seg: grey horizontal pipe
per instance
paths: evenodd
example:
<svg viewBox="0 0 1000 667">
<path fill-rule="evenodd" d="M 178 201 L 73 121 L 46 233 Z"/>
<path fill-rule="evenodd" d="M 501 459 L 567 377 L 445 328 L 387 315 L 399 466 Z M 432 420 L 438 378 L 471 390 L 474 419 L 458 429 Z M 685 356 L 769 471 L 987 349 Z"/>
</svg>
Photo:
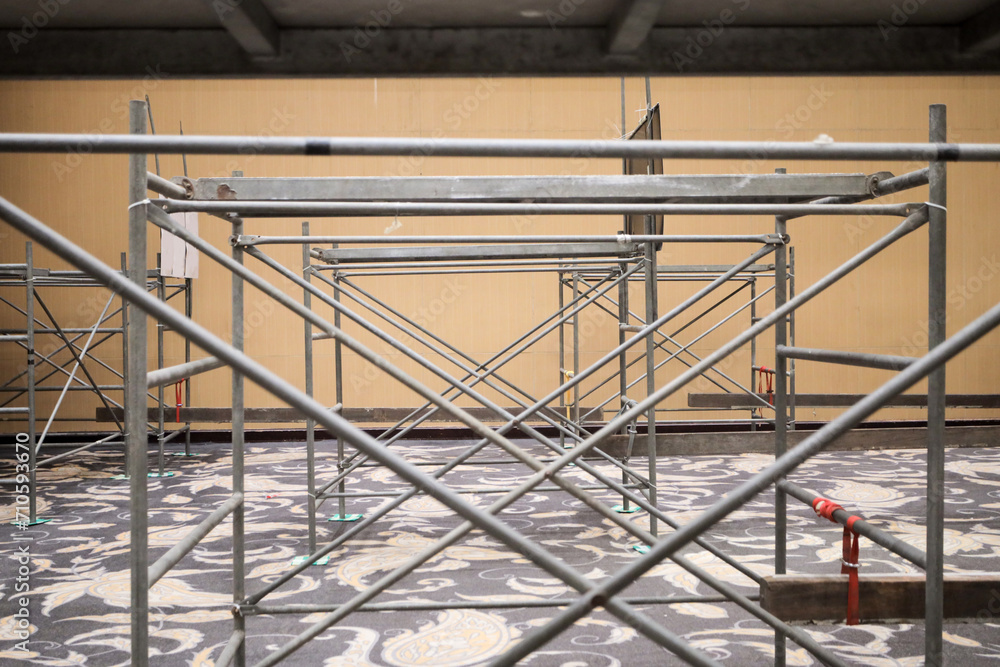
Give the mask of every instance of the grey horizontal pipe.
<svg viewBox="0 0 1000 667">
<path fill-rule="evenodd" d="M 903 369 L 915 362 L 918 358 L 901 356 L 807 348 L 778 345 L 775 349 L 776 355 L 787 358 L 802 360 L 825 362 L 880 369 L 898 371 Z"/>
<path fill-rule="evenodd" d="M 620 235 L 556 235 L 500 236 L 481 235 L 477 236 L 394 236 L 390 235 L 374 236 L 268 236 L 240 235 L 232 241 L 233 245 L 245 247 L 249 246 L 275 244 L 375 244 L 388 243 L 395 244 L 428 243 L 432 244 L 493 243 L 614 243 L 635 243 L 656 242 L 679 243 L 732 242 L 767 243 L 773 240 L 774 234 L 749 235 Z"/>
<path fill-rule="evenodd" d="M 408 489 L 397 489 L 381 492 L 335 492 L 316 494 L 318 499 L 377 497 L 397 497 Z M 508 493 L 517 487 L 463 487 L 454 489 L 456 493 L 465 495 L 472 494 L 478 494 L 487 495 L 499 493 Z M 608 490 L 606 485 L 577 485 L 578 490 Z M 544 492 L 562 491 L 562 487 L 553 486 L 549 487 L 536 487 L 533 491 Z M 622 484 L 620 488 L 633 489 L 646 489 L 651 487 L 643 484 Z"/>
<path fill-rule="evenodd" d="M 926 554 L 922 551 L 882 530 L 863 519 L 859 519 L 851 526 L 854 532 L 867 538 L 921 568 L 926 570 Z M 776 487 L 811 507 L 816 498 L 821 497 L 815 493 L 786 480 L 779 480 Z M 836 522 L 845 526 L 852 513 L 842 509 L 834 510 L 832 515 Z"/>
<path fill-rule="evenodd" d="M 183 199 L 187 197 L 188 193 L 183 187 L 178 185 L 151 172 L 147 172 L 147 185 L 148 189 L 168 197 L 178 199 Z"/>
<path fill-rule="evenodd" d="M 565 273 L 579 270 L 573 268 L 553 266 L 547 267 L 525 267 L 476 269 L 474 266 L 467 269 L 453 269 L 403 270 L 397 271 L 393 270 L 345 271 L 341 269 L 337 272 L 344 277 L 390 276 L 443 275 L 466 274 L 472 275 L 489 274 L 524 273 Z M 612 267 L 598 267 L 610 271 Z M 338 269 L 340 267 L 330 267 Z M 600 277 L 599 273 L 596 277 Z"/>
<path fill-rule="evenodd" d="M 459 609 L 479 609 L 546 608 L 566 606 L 573 601 L 565 599 L 535 599 L 531 600 L 516 600 L 511 602 L 456 600 L 441 602 L 407 602 L 375 603 L 364 605 L 355 610 L 359 612 L 402 611 L 425 611 Z M 280 614 L 300 614 L 323 613 L 335 611 L 341 606 L 336 604 L 290 604 L 277 606 L 259 605 L 240 605 L 240 612 L 246 616 Z M 706 603 L 726 603 L 732 600 L 720 595 L 685 595 L 681 596 L 657 596 L 623 597 L 619 598 L 627 603 L 637 605 Z M 749 600 L 758 601 L 760 596 L 746 596 Z"/>
<path fill-rule="evenodd" d="M 227 644 L 219 658 L 214 663 L 215 667 L 228 667 L 235 657 L 239 649 L 243 644 L 245 640 L 245 630 L 235 630 L 232 634 Z"/>
<path fill-rule="evenodd" d="M 147 374 L 147 389 L 172 384 L 180 380 L 225 366 L 225 362 L 214 357 L 206 358 L 152 371 Z"/>
<path fill-rule="evenodd" d="M 57 417 L 52 420 L 55 422 L 97 422 L 100 421 L 92 417 L 64 417 L 66 418 Z M 30 421 L 26 418 L 4 418 L 3 421 L 16 422 L 25 422 Z M 35 420 L 36 422 L 45 420 L 45 416 L 38 416 Z M 101 423 L 107 423 L 101 420 L 100 419 Z"/>
<path fill-rule="evenodd" d="M 542 260 L 552 264 L 563 258 L 608 258 L 635 257 L 639 248 L 638 244 L 612 241 L 600 244 L 594 243 L 534 243 L 488 245 L 484 244 L 434 245 L 322 249 L 314 252 L 319 259 L 330 264 L 344 265 L 349 264 L 412 262 L 416 263 L 450 261 L 473 262 L 519 262 L 527 259 Z"/>
<path fill-rule="evenodd" d="M 470 523 L 481 528 L 580 592 L 591 591 L 596 586 L 576 570 L 519 534 L 498 518 L 470 504 L 445 486 L 408 464 L 406 460 L 336 414 L 329 412 L 323 405 L 202 327 L 121 276 L 95 257 L 0 196 L 0 218 L 65 260 L 86 271 L 149 315 L 170 325 L 204 350 L 227 361 L 235 370 L 304 414 L 363 453 L 381 462 L 407 482 L 422 489 Z M 603 602 L 604 607 L 621 618 L 625 618 L 636 629 L 691 663 L 701 665 L 717 664 L 666 629 L 654 623 L 640 611 L 614 598 Z M 321 621 L 260 662 L 261 667 L 274 664 L 292 653 L 327 626 Z"/>
<path fill-rule="evenodd" d="M 120 327 L 114 328 L 101 327 L 96 329 L 90 328 L 78 328 L 74 327 L 61 329 L 62 333 L 89 333 L 93 332 L 98 333 L 121 333 L 122 329 Z M 36 328 L 34 331 L 35 334 L 58 334 L 60 330 L 52 328 Z M 0 340 L 4 340 L 4 335 L 0 335 Z M 40 282 L 35 280 L 36 285 Z"/>
<path fill-rule="evenodd" d="M 0 152 L 54 153 L 77 152 L 84 146 L 88 152 L 127 154 L 140 153 L 237 155 L 252 150 L 254 154 L 320 156 L 343 155 L 493 157 L 582 158 L 744 159 L 763 160 L 850 160 L 972 162 L 1000 161 L 1000 144 L 902 143 L 838 143 L 754 141 L 667 141 L 483 139 L 419 138 L 215 136 L 199 135 L 140 135 L 1 133 Z"/>
<path fill-rule="evenodd" d="M 91 385 L 86 385 L 78 386 L 74 385 L 69 387 L 53 386 L 36 386 L 33 391 L 40 392 L 71 391 L 84 391 L 95 392 L 95 387 Z M 13 386 L 9 387 L 0 387 L 0 393 L 19 393 L 28 391 L 28 386 Z M 96 389 L 102 391 L 111 391 L 115 390 L 119 391 L 123 389 L 123 385 L 98 385 Z"/>
<path fill-rule="evenodd" d="M 203 521 L 195 527 L 187 534 L 172 548 L 149 567 L 148 576 L 148 584 L 150 588 L 188 553 L 206 536 L 243 502 L 244 498 L 242 493 L 236 492 Z"/>
<path fill-rule="evenodd" d="M 29 412 L 29 407 L 0 407 L 0 414 L 24 414 Z M 38 419 L 41 420 L 40 416 Z"/>
<path fill-rule="evenodd" d="M 89 284 L 102 284 L 93 279 L 85 273 L 77 270 L 48 270 L 49 276 L 68 277 L 76 277 Z"/>
<path fill-rule="evenodd" d="M 26 342 L 29 337 L 25 334 L 15 334 L 11 335 L 5 334 L 0 336 L 0 342 Z"/>
<path fill-rule="evenodd" d="M 36 288 L 65 287 L 101 287 L 102 285 L 97 282 L 74 282 L 58 279 L 41 279 L 37 278 L 33 280 Z M 0 286 L 7 287 L 18 286 L 22 287 L 26 286 L 25 280 L 16 280 L 12 281 L 6 280 L 0 280 Z"/>
<path fill-rule="evenodd" d="M 824 205 L 802 204 L 697 204 L 649 203 L 485 203 L 453 202 L 369 202 L 242 201 L 236 200 L 222 201 L 155 199 L 149 202 L 168 212 L 201 212 L 218 214 L 230 212 L 245 217 L 292 217 L 297 216 L 364 217 L 449 216 L 561 215 L 775 215 L 788 217 L 812 215 L 860 215 L 905 217 L 921 204 L 840 204 Z"/>
<path fill-rule="evenodd" d="M 394 270 L 413 269 L 467 268 L 469 273 L 481 273 L 483 269 L 532 266 L 537 267 L 546 267 L 550 270 L 556 269 L 565 270 L 584 270 L 591 271 L 597 268 L 607 271 L 609 263 L 622 264 L 633 262 L 636 258 L 606 258 L 565 258 L 518 260 L 500 260 L 492 259 L 484 261 L 447 261 L 435 260 L 424 262 L 398 262 L 393 259 L 381 260 L 371 258 L 369 263 L 350 264 L 349 268 L 356 271 L 365 269 L 376 270 L 390 268 Z M 313 270 L 320 271 L 325 270 L 340 271 L 347 267 L 339 264 L 313 265 Z M 317 259 L 322 257 L 316 254 Z"/>
</svg>

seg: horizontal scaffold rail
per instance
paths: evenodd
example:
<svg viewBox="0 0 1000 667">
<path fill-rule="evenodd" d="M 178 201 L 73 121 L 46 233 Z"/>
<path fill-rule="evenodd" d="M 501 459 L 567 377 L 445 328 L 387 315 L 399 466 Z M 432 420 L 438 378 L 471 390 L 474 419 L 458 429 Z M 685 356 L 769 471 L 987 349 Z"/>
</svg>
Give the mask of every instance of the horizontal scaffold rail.
<svg viewBox="0 0 1000 667">
<path fill-rule="evenodd" d="M 832 205 L 810 204 L 695 204 L 652 202 L 644 203 L 522 203 L 432 202 L 314 202 L 292 201 L 201 201 L 174 199 L 155 199 L 148 202 L 167 212 L 202 212 L 215 215 L 234 214 L 250 217 L 294 217 L 299 216 L 360 217 L 476 216 L 539 215 L 702 215 L 706 216 L 753 215 L 796 217 L 816 215 L 860 216 L 910 216 L 923 203 Z"/>
<path fill-rule="evenodd" d="M 230 243 L 236 247 L 250 247 L 263 245 L 290 244 L 412 244 L 429 243 L 440 244 L 487 243 L 498 244 L 551 243 L 645 243 L 653 242 L 690 243 L 730 242 L 747 243 L 778 243 L 783 240 L 774 234 L 738 235 L 665 235 L 661 234 L 641 235 L 620 233 L 616 235 L 538 235 L 524 236 L 496 235 L 477 235 L 365 236 L 331 236 L 321 235 L 299 236 L 277 236 L 239 235 L 231 238 Z M 728 270 L 728 265 L 720 271 Z"/>
<path fill-rule="evenodd" d="M 74 133 L 0 133 L 0 152 L 66 153 L 78 151 L 84 145 L 91 153 L 144 154 L 205 154 L 228 155 L 245 154 L 249 148 L 256 154 L 318 156 L 342 155 L 455 157 L 622 158 L 794 160 L 858 160 L 944 162 L 1000 162 L 1000 144 L 814 142 L 724 141 L 487 139 L 342 137 L 291 137 L 174 135 L 121 135 Z"/>
<path fill-rule="evenodd" d="M 175 176 L 170 193 L 160 180 L 153 189 L 167 196 L 199 200 L 338 201 L 454 201 L 509 202 L 662 201 L 669 198 L 690 202 L 709 201 L 720 203 L 787 203 L 825 197 L 870 198 L 874 183 L 893 176 L 884 172 L 870 176 L 863 174 L 745 174 L 723 175 L 583 175 L 487 176 L 405 177 L 253 178 L 233 177 L 189 179 Z"/>
<path fill-rule="evenodd" d="M 795 347 L 777 345 L 775 351 L 777 355 L 785 358 L 832 363 L 890 370 L 902 370 L 917 360 L 913 357 L 856 352 Z"/>
<path fill-rule="evenodd" d="M 591 257 L 630 257 L 640 251 L 637 243 L 603 243 L 532 244 L 483 246 L 479 245 L 410 247 L 354 248 L 321 249 L 314 254 L 321 261 L 332 264 L 344 264 L 366 262 L 392 262 L 454 260 L 472 261 L 489 260 Z"/>
<path fill-rule="evenodd" d="M 213 357 L 206 358 L 152 371 L 147 376 L 147 387 L 151 388 L 165 386 L 193 376 L 225 366 L 224 362 Z"/>
</svg>

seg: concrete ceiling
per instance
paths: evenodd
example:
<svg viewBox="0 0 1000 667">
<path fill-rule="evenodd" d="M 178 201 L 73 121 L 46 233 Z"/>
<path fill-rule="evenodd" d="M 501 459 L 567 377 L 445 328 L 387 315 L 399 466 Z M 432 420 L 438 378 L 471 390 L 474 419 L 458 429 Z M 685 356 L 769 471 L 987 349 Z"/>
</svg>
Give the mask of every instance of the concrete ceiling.
<svg viewBox="0 0 1000 667">
<path fill-rule="evenodd" d="M 341 0 L 6 0 L 0 4 L 0 25 L 8 43 L 0 48 L 0 76 L 134 76 L 151 67 L 182 76 L 285 75 L 318 76 L 520 74 L 655 74 L 1000 72 L 1000 2 L 994 0 Z"/>
</svg>

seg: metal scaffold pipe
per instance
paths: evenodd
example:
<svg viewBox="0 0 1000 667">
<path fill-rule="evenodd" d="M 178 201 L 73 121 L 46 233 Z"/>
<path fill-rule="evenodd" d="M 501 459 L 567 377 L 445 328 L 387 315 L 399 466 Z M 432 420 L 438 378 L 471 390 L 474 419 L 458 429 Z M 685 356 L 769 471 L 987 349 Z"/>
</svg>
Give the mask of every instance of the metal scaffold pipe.
<svg viewBox="0 0 1000 667">
<path fill-rule="evenodd" d="M 417 155 L 444 157 L 628 158 L 794 160 L 855 160 L 971 162 L 1000 161 L 1000 144 L 872 143 L 846 142 L 840 143 L 753 141 L 571 140 L 331 137 L 266 137 L 260 136 L 150 135 L 139 137 L 124 135 L 85 134 L 0 133 L 0 152 L 23 152 L 50 153 L 80 152 L 82 146 L 92 153 L 135 153 L 236 155 L 251 150 L 261 155 L 344 156 L 394 156 Z"/>
<path fill-rule="evenodd" d="M 147 388 L 159 387 L 172 384 L 181 380 L 225 366 L 225 362 L 212 357 L 194 361 L 160 369 L 147 373 Z"/>
<path fill-rule="evenodd" d="M 648 242 L 685 243 L 735 242 L 740 243 L 770 243 L 773 236 L 768 234 L 750 235 L 620 235 L 554 235 L 508 236 L 477 235 L 473 236 L 439 235 L 417 236 L 273 236 L 242 235 L 233 239 L 235 245 L 250 246 L 280 244 L 410 244 L 425 243 L 429 244 L 532 243 L 640 243 Z"/>
<path fill-rule="evenodd" d="M 788 217 L 814 215 L 861 215 L 906 217 L 921 204 L 698 204 L 668 203 L 508 203 L 426 202 L 342 202 L 202 200 L 154 199 L 149 202 L 168 212 L 203 212 L 217 215 L 236 214 L 244 217 L 345 216 L 357 217 L 470 216 L 543 215 L 704 215 L 708 216 L 741 215 L 774 215 Z"/>
</svg>

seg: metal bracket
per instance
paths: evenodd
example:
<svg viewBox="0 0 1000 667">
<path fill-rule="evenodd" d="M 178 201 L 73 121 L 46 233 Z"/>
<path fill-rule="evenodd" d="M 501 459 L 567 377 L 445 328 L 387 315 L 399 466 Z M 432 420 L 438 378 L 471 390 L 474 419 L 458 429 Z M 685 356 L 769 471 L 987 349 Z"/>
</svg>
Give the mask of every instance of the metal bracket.
<svg viewBox="0 0 1000 667">
<path fill-rule="evenodd" d="M 256 239 L 261 238 L 257 235 L 232 235 L 229 240 L 231 245 L 245 247 L 254 245 Z"/>
<path fill-rule="evenodd" d="M 880 181 L 894 177 L 893 173 L 889 171 L 882 171 L 870 175 L 867 177 L 866 186 L 869 192 L 872 197 L 879 197 L 879 185 Z"/>
</svg>

